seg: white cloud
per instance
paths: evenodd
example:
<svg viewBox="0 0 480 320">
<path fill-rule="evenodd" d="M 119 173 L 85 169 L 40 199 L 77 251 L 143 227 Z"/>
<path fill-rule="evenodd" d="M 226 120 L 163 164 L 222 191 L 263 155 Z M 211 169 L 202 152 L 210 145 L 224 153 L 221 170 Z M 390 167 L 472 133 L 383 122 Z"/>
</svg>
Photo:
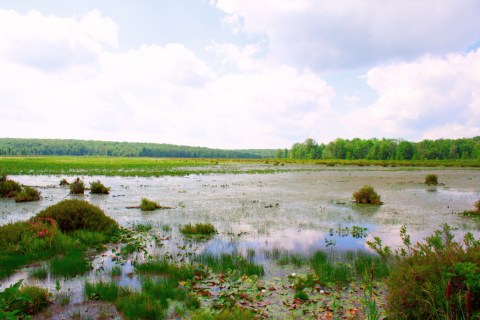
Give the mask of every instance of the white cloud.
<svg viewBox="0 0 480 320">
<path fill-rule="evenodd" d="M 235 67 L 220 74 L 182 44 L 148 45 L 126 52 L 114 52 L 117 28 L 115 23 L 94 11 L 81 18 L 67 18 L 47 17 L 35 12 L 23 16 L 9 11 L 0 13 L 9 17 L 8 27 L 14 29 L 20 25 L 32 26 L 20 32 L 10 32 L 3 40 L 0 51 L 0 81 L 3 85 L 0 89 L 0 136 L 101 139 L 106 140 L 147 141 L 229 148 L 254 147 L 285 147 L 296 141 L 325 129 L 324 123 L 329 112 L 329 103 L 334 94 L 332 89 L 315 74 L 307 69 L 300 71 L 286 65 L 263 62 L 254 57 L 257 52 L 255 46 L 237 47 L 230 45 L 211 45 L 220 59 Z M 68 59 L 66 63 L 57 63 L 52 70 L 45 61 L 57 57 Z M 35 53 L 43 51 L 47 56 L 34 63 Z M 30 51 L 20 59 L 10 53 Z M 96 33 L 96 25 L 106 23 L 100 32 Z"/>
<path fill-rule="evenodd" d="M 480 135 L 480 50 L 466 54 L 452 54 L 442 57 L 426 56 L 414 62 L 408 63 L 399 63 L 373 68 L 367 73 L 366 78 L 369 85 L 376 90 L 379 96 L 375 103 L 367 107 L 353 112 L 344 118 L 344 123 L 360 136 L 383 136 L 408 138 L 417 140 L 425 138 L 442 138 L 465 137 Z"/>
<path fill-rule="evenodd" d="M 287 63 L 303 66 L 307 65 L 318 70 L 372 65 L 374 62 L 413 59 L 425 53 L 445 54 L 454 51 L 462 51 L 480 38 L 480 4 L 477 0 L 441 1 L 434 0 L 418 1 L 414 0 L 398 1 L 368 0 L 364 1 L 350 0 L 303 0 L 299 1 L 281 0 L 256 1 L 250 0 L 218 0 L 213 2 L 215 6 L 227 14 L 226 21 L 236 29 L 251 34 L 267 35 L 271 57 Z"/>
</svg>

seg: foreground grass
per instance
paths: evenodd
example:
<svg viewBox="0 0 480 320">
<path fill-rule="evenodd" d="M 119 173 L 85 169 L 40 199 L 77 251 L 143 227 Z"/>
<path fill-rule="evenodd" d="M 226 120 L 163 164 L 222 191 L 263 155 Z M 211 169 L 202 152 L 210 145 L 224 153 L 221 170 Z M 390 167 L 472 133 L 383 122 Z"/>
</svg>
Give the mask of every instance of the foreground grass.
<svg viewBox="0 0 480 320">
<path fill-rule="evenodd" d="M 83 157 L 62 156 L 24 157 L 0 157 L 0 166 L 3 172 L 7 172 L 12 175 L 28 174 L 41 175 L 94 175 L 117 176 L 182 176 L 190 174 L 207 174 L 211 173 L 226 174 L 245 173 L 249 174 L 260 173 L 271 173 L 296 170 L 318 170 L 318 165 L 331 167 L 342 166 L 356 166 L 365 167 L 372 166 L 395 167 L 437 167 L 441 168 L 460 167 L 467 167 L 480 168 L 480 162 L 476 160 L 418 160 L 404 161 L 388 160 L 384 161 L 370 160 L 327 160 L 257 159 L 187 159 L 165 158 L 133 158 L 111 157 Z M 312 165 L 311 169 L 301 168 L 294 168 L 290 165 L 300 165 Z"/>
</svg>

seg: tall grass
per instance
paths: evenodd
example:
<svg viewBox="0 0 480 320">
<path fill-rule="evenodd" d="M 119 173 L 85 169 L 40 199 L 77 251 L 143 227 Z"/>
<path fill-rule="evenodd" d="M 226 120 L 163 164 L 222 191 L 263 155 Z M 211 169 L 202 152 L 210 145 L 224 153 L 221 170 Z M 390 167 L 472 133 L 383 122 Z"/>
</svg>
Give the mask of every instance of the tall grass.
<svg viewBox="0 0 480 320">
<path fill-rule="evenodd" d="M 196 259 L 199 263 L 207 265 L 215 272 L 220 272 L 225 273 L 230 270 L 232 271 L 236 271 L 240 276 L 245 275 L 251 275 L 264 276 L 264 270 L 263 266 L 255 264 L 252 260 L 248 260 L 241 256 L 237 254 L 233 253 L 234 254 L 221 254 L 220 256 L 216 256 L 211 254 L 203 254 L 197 257 Z"/>
</svg>

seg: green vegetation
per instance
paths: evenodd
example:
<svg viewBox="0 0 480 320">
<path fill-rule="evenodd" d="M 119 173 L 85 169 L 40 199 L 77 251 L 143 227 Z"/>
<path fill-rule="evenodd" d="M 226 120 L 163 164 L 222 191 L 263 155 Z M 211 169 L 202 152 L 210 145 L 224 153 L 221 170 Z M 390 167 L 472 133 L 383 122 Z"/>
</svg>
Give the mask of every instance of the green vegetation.
<svg viewBox="0 0 480 320">
<path fill-rule="evenodd" d="M 162 207 L 157 203 L 146 198 L 142 198 L 140 206 L 140 209 L 143 211 L 153 211 L 160 208 Z"/>
<path fill-rule="evenodd" d="M 394 252 L 388 247 L 383 247 L 380 238 L 367 243 L 392 265 L 391 272 L 386 281 L 388 288 L 387 307 L 388 318 L 397 319 L 456 319 L 473 318 L 480 314 L 480 305 L 479 301 L 480 293 L 480 240 L 476 240 L 470 232 L 465 235 L 462 243 L 453 240 L 454 236 L 451 227 L 445 224 L 441 229 L 425 239 L 425 243 L 412 244 L 404 226 L 401 231 L 404 247 Z"/>
<path fill-rule="evenodd" d="M 211 148 L 183 146 L 166 144 L 146 143 L 116 142 L 75 140 L 45 139 L 32 139 L 0 138 L 0 155 L 52 155 L 63 156 L 67 155 L 74 156 L 98 156 L 121 157 L 157 157 L 180 158 L 273 158 L 274 153 L 274 149 L 256 149 L 234 150 L 210 149 Z"/>
<path fill-rule="evenodd" d="M 37 214 L 37 218 L 50 218 L 56 221 L 61 231 L 68 232 L 77 230 L 100 231 L 107 234 L 110 234 L 118 230 L 118 225 L 114 220 L 104 214 L 100 208 L 82 200 L 73 199 L 71 200 L 64 200 L 56 204 L 45 209 Z"/>
<path fill-rule="evenodd" d="M 84 181 L 79 178 L 77 178 L 74 182 L 70 184 L 70 194 L 84 194 L 85 188 Z"/>
<path fill-rule="evenodd" d="M 430 185 L 437 185 L 438 183 L 438 176 L 435 174 L 427 174 L 425 177 L 425 184 Z"/>
<path fill-rule="evenodd" d="M 36 269 L 34 269 L 31 273 L 30 271 L 30 276 L 37 279 L 46 279 L 48 275 L 48 271 L 47 270 L 45 267 L 41 267 Z"/>
<path fill-rule="evenodd" d="M 71 276 L 89 271 L 90 267 L 84 255 L 85 250 L 89 247 L 99 247 L 110 240 L 112 236 L 118 233 L 119 229 L 115 221 L 108 217 L 98 208 L 84 201 L 76 200 L 66 200 L 47 208 L 28 221 L 21 221 L 0 226 L 0 246 L 2 250 L 0 254 L 0 279 L 8 276 L 20 267 L 36 261 L 52 259 L 50 271 L 54 274 L 65 276 Z"/>
<path fill-rule="evenodd" d="M 51 295 L 47 289 L 34 286 L 24 286 L 19 289 L 19 294 L 25 296 L 29 298 L 28 300 L 21 300 L 13 303 L 13 308 L 20 311 L 20 313 L 27 314 L 35 314 L 45 309 L 50 305 L 50 301 Z"/>
<path fill-rule="evenodd" d="M 203 238 L 207 239 L 212 237 L 213 236 L 218 233 L 214 226 L 212 224 L 208 223 L 202 224 L 204 223 L 198 223 L 194 225 L 190 224 L 187 224 L 181 227 L 180 231 L 184 236 L 192 238 Z"/>
<path fill-rule="evenodd" d="M 59 186 L 68 186 L 71 184 L 64 178 L 62 178 L 59 183 Z"/>
<path fill-rule="evenodd" d="M 21 187 L 19 183 L 13 180 L 8 179 L 6 175 L 0 175 L 0 197 L 4 197 L 8 198 L 15 197 L 15 195 L 19 192 L 21 192 Z"/>
<path fill-rule="evenodd" d="M 337 139 L 327 144 L 319 144 L 314 140 L 309 138 L 302 143 L 295 143 L 290 150 L 286 149 L 276 150 L 275 158 L 306 159 L 323 159 L 368 160 L 435 160 L 480 159 L 480 136 L 472 138 L 429 140 L 424 140 L 417 143 L 402 140 L 388 139 L 372 139 L 364 140 L 357 138 L 351 140 L 345 139 Z"/>
<path fill-rule="evenodd" d="M 105 186 L 98 180 L 99 181 L 90 182 L 90 192 L 93 194 L 109 194 L 109 192 L 110 188 Z"/>
<path fill-rule="evenodd" d="M 84 286 L 85 294 L 88 299 L 93 300 L 97 300 L 114 302 L 116 300 L 120 297 L 130 294 L 128 290 L 118 286 L 113 282 L 103 282 L 101 281 L 96 283 L 92 283 L 86 282 Z"/>
<path fill-rule="evenodd" d="M 252 275 L 263 276 L 264 272 L 263 266 L 255 264 L 251 259 L 247 259 L 237 254 L 222 254 L 219 256 L 215 256 L 211 254 L 204 254 L 197 257 L 197 261 L 202 264 L 209 266 L 214 272 L 220 272 L 225 273 L 229 270 L 236 271 L 239 276 L 248 275 Z"/>
<path fill-rule="evenodd" d="M 363 204 L 373 204 L 378 205 L 382 204 L 380 196 L 375 192 L 372 186 L 366 185 L 359 190 L 353 193 L 353 197 L 354 197 L 356 203 Z"/>
<path fill-rule="evenodd" d="M 36 201 L 40 200 L 41 192 L 40 193 L 37 189 L 27 186 L 23 186 L 22 190 L 21 191 L 16 193 L 15 197 L 15 201 L 18 202 L 23 202 Z"/>
<path fill-rule="evenodd" d="M 474 205 L 475 209 L 470 211 L 464 211 L 462 214 L 466 216 L 468 216 L 472 218 L 477 221 L 480 221 L 480 200 L 478 200 Z"/>
</svg>

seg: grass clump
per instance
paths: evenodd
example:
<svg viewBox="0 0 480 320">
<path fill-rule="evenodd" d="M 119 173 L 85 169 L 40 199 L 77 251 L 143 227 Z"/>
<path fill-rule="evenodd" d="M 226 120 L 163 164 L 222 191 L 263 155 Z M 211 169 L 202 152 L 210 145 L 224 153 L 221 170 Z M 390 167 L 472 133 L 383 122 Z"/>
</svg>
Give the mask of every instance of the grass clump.
<svg viewBox="0 0 480 320">
<path fill-rule="evenodd" d="M 21 191 L 16 193 L 15 198 L 15 202 L 25 202 L 36 201 L 40 200 L 41 192 L 34 188 L 28 186 L 24 186 Z"/>
<path fill-rule="evenodd" d="M 90 182 L 90 193 L 95 194 L 109 194 L 109 192 L 110 188 L 105 186 L 98 180 L 99 181 Z"/>
<path fill-rule="evenodd" d="M 219 256 L 215 256 L 211 254 L 203 254 L 197 257 L 196 259 L 199 263 L 207 265 L 215 272 L 220 272 L 225 273 L 229 271 L 236 271 L 238 275 L 242 276 L 245 275 L 251 276 L 250 275 L 264 276 L 264 270 L 263 266 L 255 264 L 252 259 L 246 259 L 240 255 L 233 253 L 235 254 L 222 254 Z"/>
<path fill-rule="evenodd" d="M 120 312 L 128 319 L 164 319 L 166 315 L 166 310 L 162 307 L 161 300 L 157 298 L 153 297 L 147 293 L 143 292 L 135 292 L 135 293 L 122 297 L 116 301 L 115 305 Z"/>
<path fill-rule="evenodd" d="M 425 179 L 424 183 L 428 185 L 438 185 L 438 176 L 435 174 L 427 174 L 425 177 Z"/>
<path fill-rule="evenodd" d="M 64 178 L 62 178 L 59 183 L 59 186 L 68 186 L 71 184 Z"/>
<path fill-rule="evenodd" d="M 141 211 L 153 211 L 160 208 L 162 207 L 157 203 L 146 198 L 142 198 L 140 206 Z"/>
<path fill-rule="evenodd" d="M 66 277 L 72 277 L 83 274 L 91 270 L 92 268 L 91 264 L 86 258 L 83 250 L 79 249 L 75 249 L 62 256 L 52 259 L 50 266 L 51 273 L 54 275 Z"/>
<path fill-rule="evenodd" d="M 109 234 L 118 230 L 118 225 L 114 220 L 104 214 L 104 213 L 100 208 L 82 200 L 73 199 L 71 200 L 65 200 L 49 207 L 37 214 L 36 217 L 41 218 L 52 218 L 57 222 L 61 231 L 68 232 L 78 230 L 101 231 L 102 233 Z"/>
<path fill-rule="evenodd" d="M 146 274 L 154 274 L 167 276 L 174 279 L 178 281 L 183 281 L 188 280 L 193 278 L 195 274 L 193 266 L 185 264 L 179 266 L 166 259 L 159 260 L 154 260 L 150 261 L 140 264 L 135 265 L 135 271 L 139 273 Z"/>
<path fill-rule="evenodd" d="M 15 197 L 17 193 L 21 192 L 21 187 L 19 183 L 13 180 L 8 179 L 6 175 L 1 175 L 0 178 L 0 197 L 9 198 Z"/>
<path fill-rule="evenodd" d="M 93 300 L 97 300 L 114 302 L 120 297 L 121 297 L 131 293 L 127 290 L 117 285 L 113 282 L 102 282 L 92 283 L 86 282 L 84 288 L 85 294 L 88 299 Z"/>
<path fill-rule="evenodd" d="M 48 275 L 48 272 L 46 268 L 45 267 L 41 267 L 32 271 L 29 275 L 34 278 L 39 279 L 46 279 Z"/>
<path fill-rule="evenodd" d="M 84 194 L 85 189 L 85 185 L 83 181 L 79 178 L 77 178 L 74 182 L 70 184 L 70 194 Z"/>
<path fill-rule="evenodd" d="M 386 281 L 388 289 L 387 302 L 387 315 L 389 319 L 464 319 L 480 313 L 480 240 L 475 239 L 470 232 L 465 235 L 462 243 L 455 241 L 452 228 L 445 223 L 440 230 L 436 230 L 432 235 L 426 238 L 424 243 L 411 244 L 405 228 L 400 231 L 404 246 L 393 253 L 389 247 L 383 247 L 380 239 L 376 238 L 374 242 L 367 243 L 393 265 L 389 276 Z"/>
<path fill-rule="evenodd" d="M 188 237 L 195 238 L 209 238 L 218 233 L 214 226 L 212 224 L 208 223 L 202 224 L 204 223 L 198 223 L 194 225 L 190 224 L 184 225 L 184 226 L 180 228 L 180 232 L 184 235 Z"/>
<path fill-rule="evenodd" d="M 359 190 L 353 193 L 353 197 L 354 197 L 356 203 L 363 204 L 372 204 L 379 205 L 384 203 L 382 201 L 381 203 L 381 198 L 375 191 L 372 186 L 366 185 Z"/>
</svg>

